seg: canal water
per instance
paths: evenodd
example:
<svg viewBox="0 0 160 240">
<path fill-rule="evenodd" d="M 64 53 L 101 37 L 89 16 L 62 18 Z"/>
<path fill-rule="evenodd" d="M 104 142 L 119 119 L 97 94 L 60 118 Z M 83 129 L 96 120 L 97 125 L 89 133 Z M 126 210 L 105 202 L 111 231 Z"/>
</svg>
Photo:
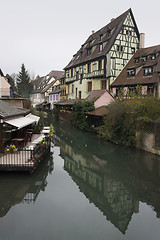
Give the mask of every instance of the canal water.
<svg viewBox="0 0 160 240">
<path fill-rule="evenodd" d="M 122 240 L 120 239 L 133 240 L 137 239 L 144 240 L 160 240 L 160 157 L 139 150 L 124 148 L 101 140 L 91 134 L 80 131 L 63 123 L 55 124 L 56 131 L 53 138 L 54 146 L 51 147 L 51 151 L 38 168 L 32 175 L 21 173 L 0 173 L 0 240 L 17 240 L 21 239 L 48 240 L 54 239 L 59 240 Z"/>
</svg>

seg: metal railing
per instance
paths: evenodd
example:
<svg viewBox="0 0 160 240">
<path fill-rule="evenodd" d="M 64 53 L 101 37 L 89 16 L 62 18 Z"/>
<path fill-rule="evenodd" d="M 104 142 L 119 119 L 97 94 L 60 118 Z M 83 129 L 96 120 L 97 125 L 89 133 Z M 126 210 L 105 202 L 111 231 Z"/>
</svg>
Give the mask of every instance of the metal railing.
<svg viewBox="0 0 160 240">
<path fill-rule="evenodd" d="M 3 170 L 8 170 L 12 171 L 17 170 L 25 170 L 30 171 L 34 170 L 40 161 L 42 160 L 43 156 L 48 149 L 50 145 L 46 145 L 42 147 L 40 144 L 37 144 L 33 150 L 27 149 L 22 149 L 15 151 L 9 151 L 5 152 L 5 151 L 0 153 L 0 170 L 5 171 Z"/>
</svg>

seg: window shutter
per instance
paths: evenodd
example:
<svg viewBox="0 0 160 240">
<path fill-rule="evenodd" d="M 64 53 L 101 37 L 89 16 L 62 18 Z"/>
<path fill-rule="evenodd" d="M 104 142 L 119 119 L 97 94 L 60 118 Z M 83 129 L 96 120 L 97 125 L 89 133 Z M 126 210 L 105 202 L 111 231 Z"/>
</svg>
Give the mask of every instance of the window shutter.
<svg viewBox="0 0 160 240">
<path fill-rule="evenodd" d="M 88 73 L 88 64 L 86 64 L 86 73 Z"/>
<path fill-rule="evenodd" d="M 96 70 L 98 70 L 98 64 L 99 66 L 98 62 L 99 61 L 96 62 L 97 66 Z"/>
<path fill-rule="evenodd" d="M 93 72 L 93 62 L 91 62 L 91 72 Z"/>
<path fill-rule="evenodd" d="M 104 69 L 104 59 L 102 59 L 102 69 Z"/>
</svg>

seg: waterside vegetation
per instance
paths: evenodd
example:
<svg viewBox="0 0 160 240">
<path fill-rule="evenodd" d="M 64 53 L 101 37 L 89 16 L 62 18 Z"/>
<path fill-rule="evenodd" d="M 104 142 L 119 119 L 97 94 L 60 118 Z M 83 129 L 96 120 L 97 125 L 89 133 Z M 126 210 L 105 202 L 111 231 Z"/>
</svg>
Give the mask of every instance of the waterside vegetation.
<svg viewBox="0 0 160 240">
<path fill-rule="evenodd" d="M 96 132 L 100 138 L 113 142 L 117 144 L 121 144 L 125 146 L 134 147 L 136 142 L 136 131 L 143 131 L 149 134 L 150 130 L 150 126 L 152 122 L 160 122 L 160 99 L 155 98 L 151 96 L 142 97 L 137 93 L 131 93 L 119 98 L 113 103 L 107 106 L 107 113 L 103 119 L 103 123 L 100 127 L 94 128 L 90 120 L 91 119 L 87 117 L 86 113 L 93 110 L 94 106 L 93 102 L 81 102 L 75 103 L 73 108 L 74 110 L 71 114 L 71 120 L 72 124 L 82 130 Z M 131 94 L 133 95 L 131 99 Z"/>
</svg>

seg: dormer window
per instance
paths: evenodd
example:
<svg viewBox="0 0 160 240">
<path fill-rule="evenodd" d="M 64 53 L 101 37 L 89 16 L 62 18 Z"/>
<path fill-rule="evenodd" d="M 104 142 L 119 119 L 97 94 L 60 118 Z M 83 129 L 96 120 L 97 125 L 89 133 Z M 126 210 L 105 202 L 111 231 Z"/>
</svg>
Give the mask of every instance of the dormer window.
<svg viewBox="0 0 160 240">
<path fill-rule="evenodd" d="M 103 43 L 99 44 L 99 51 L 101 52 L 103 49 L 103 44 L 101 44 Z"/>
<path fill-rule="evenodd" d="M 148 67 L 144 68 L 144 76 L 148 76 L 152 75 L 153 71 L 153 68 L 151 67 Z"/>
<path fill-rule="evenodd" d="M 92 48 L 88 48 L 90 49 L 87 49 L 87 56 L 90 56 L 92 52 Z"/>
<path fill-rule="evenodd" d="M 134 77 L 135 75 L 135 69 L 134 68 L 132 69 L 128 69 L 127 72 L 127 76 L 130 77 Z"/>
<path fill-rule="evenodd" d="M 100 40 L 101 42 L 103 38 L 103 34 L 101 34 L 100 36 Z"/>
<path fill-rule="evenodd" d="M 89 41 L 89 48 L 92 44 L 92 41 Z"/>
<path fill-rule="evenodd" d="M 147 56 L 143 56 L 145 57 L 142 57 L 142 61 L 145 62 L 147 61 Z"/>
<path fill-rule="evenodd" d="M 155 60 L 156 56 L 154 53 L 152 56 L 151 54 L 151 60 Z"/>
<path fill-rule="evenodd" d="M 135 58 L 134 62 L 137 63 L 139 63 L 139 58 Z"/>
</svg>

